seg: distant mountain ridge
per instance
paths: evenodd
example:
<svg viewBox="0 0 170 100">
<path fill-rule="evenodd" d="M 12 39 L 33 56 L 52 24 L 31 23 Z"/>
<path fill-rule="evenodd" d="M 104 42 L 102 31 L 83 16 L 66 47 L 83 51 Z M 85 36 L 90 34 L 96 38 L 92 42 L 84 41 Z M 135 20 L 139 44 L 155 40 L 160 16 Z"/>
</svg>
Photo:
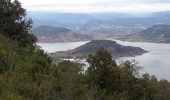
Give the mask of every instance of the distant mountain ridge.
<svg viewBox="0 0 170 100">
<path fill-rule="evenodd" d="M 92 40 L 92 41 L 75 49 L 66 51 L 57 52 L 52 54 L 52 55 L 64 58 L 75 58 L 73 57 L 81 58 L 85 58 L 90 54 L 94 54 L 97 50 L 98 48 L 102 47 L 106 49 L 110 52 L 113 57 L 126 57 L 130 56 L 143 55 L 141 54 L 148 52 L 138 47 L 124 46 L 123 46 L 119 44 L 114 41 L 106 40 Z"/>
<path fill-rule="evenodd" d="M 36 35 L 41 36 L 39 35 L 43 36 L 41 35 L 45 36 L 54 35 L 63 33 L 67 32 L 71 32 L 71 30 L 63 27 L 56 27 L 44 25 L 43 25 L 41 26 L 40 26 L 36 28 L 33 29 L 33 31 Z"/>
<path fill-rule="evenodd" d="M 80 26 L 84 24 L 89 21 L 94 20 L 96 19 L 94 17 L 87 14 L 79 13 L 63 13 L 47 12 L 28 12 L 29 17 L 31 17 L 35 23 L 34 22 L 33 26 L 36 27 L 43 25 L 47 25 L 51 26 L 60 27 L 75 28 Z"/>
<path fill-rule="evenodd" d="M 95 24 L 96 22 L 98 26 L 102 25 L 107 24 L 118 26 L 138 25 L 151 26 L 157 24 L 170 24 L 170 11 L 165 11 L 167 12 L 157 12 L 152 14 L 140 16 L 130 14 L 122 13 L 64 13 L 46 12 L 28 12 L 29 17 L 31 17 L 35 23 L 34 24 L 35 27 L 43 25 L 48 25 L 58 27 L 75 28 L 73 29 L 79 28 L 86 25 L 89 26 L 91 26 Z"/>
<path fill-rule="evenodd" d="M 38 37 L 38 42 L 43 42 L 47 43 L 52 42 L 69 42 L 84 41 L 91 40 L 92 38 L 91 36 L 87 35 L 85 35 L 79 34 L 69 29 L 60 27 L 56 27 L 44 25 L 33 29 L 33 33 Z"/>
</svg>

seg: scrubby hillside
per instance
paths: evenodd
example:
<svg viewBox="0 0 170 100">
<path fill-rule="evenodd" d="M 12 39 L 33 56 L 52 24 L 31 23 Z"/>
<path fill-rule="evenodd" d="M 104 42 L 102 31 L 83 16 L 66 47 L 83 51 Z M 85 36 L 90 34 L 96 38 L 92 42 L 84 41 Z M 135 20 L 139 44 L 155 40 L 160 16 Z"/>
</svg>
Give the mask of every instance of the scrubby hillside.
<svg viewBox="0 0 170 100">
<path fill-rule="evenodd" d="M 158 25 L 155 25 L 144 30 L 137 33 L 123 36 L 122 36 L 118 39 L 125 40 L 139 42 L 139 41 L 143 42 L 147 42 L 162 43 L 170 43 L 170 25 L 167 25 L 162 24 Z"/>
</svg>

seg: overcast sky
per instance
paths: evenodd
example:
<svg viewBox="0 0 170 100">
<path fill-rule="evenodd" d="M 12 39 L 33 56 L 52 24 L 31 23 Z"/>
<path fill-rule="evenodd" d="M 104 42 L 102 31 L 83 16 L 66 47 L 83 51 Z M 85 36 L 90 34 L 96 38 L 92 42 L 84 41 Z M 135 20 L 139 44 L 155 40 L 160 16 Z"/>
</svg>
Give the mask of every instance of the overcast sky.
<svg viewBox="0 0 170 100">
<path fill-rule="evenodd" d="M 85 12 L 83 13 L 90 12 L 116 12 L 135 13 L 147 13 L 161 11 L 165 11 L 170 10 L 170 0 L 19 0 L 25 8 L 29 11 L 46 11 L 65 12 Z"/>
</svg>

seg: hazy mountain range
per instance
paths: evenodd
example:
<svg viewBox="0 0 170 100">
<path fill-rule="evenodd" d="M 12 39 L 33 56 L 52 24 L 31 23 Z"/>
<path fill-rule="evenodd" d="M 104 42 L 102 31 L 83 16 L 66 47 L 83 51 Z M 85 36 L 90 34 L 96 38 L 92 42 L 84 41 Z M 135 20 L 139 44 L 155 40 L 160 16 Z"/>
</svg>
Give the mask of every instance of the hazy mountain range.
<svg viewBox="0 0 170 100">
<path fill-rule="evenodd" d="M 84 41 L 96 39 L 104 39 L 112 36 L 122 40 L 135 41 L 153 42 L 164 43 L 169 43 L 170 41 L 170 28 L 168 24 L 170 24 L 170 11 L 166 11 L 168 12 L 159 12 L 147 15 L 139 16 L 121 13 L 89 13 L 85 14 L 77 13 L 66 13 L 34 12 L 28 12 L 29 16 L 34 20 L 34 25 L 33 32 L 38 38 L 40 43 L 41 42 L 67 42 Z"/>
<path fill-rule="evenodd" d="M 165 43 L 170 43 L 170 25 L 160 24 L 159 24 L 148 28 L 139 30 L 141 29 L 131 27 L 124 28 L 126 27 L 111 28 L 109 28 L 113 30 L 106 29 L 94 30 L 89 30 L 83 31 L 89 33 L 89 34 L 84 33 L 80 33 L 73 31 L 73 30 L 61 27 L 56 27 L 44 25 L 33 29 L 33 33 L 38 37 L 39 42 L 48 42 L 46 43 L 53 42 L 72 42 L 83 41 L 87 41 L 97 39 L 106 39 L 112 37 L 120 40 L 138 42 L 146 42 Z M 126 34 L 123 32 L 127 32 Z M 137 31 L 136 33 L 133 32 Z"/>
<path fill-rule="evenodd" d="M 151 14 L 140 16 L 130 14 L 122 13 L 85 13 L 87 14 L 79 13 L 63 13 L 45 12 L 28 12 L 29 17 L 30 17 L 33 19 L 34 23 L 34 27 L 36 27 L 42 25 L 47 25 L 59 27 L 74 28 L 79 28 L 83 26 L 84 28 L 84 26 L 105 25 L 105 24 L 110 25 L 123 26 L 136 25 L 151 26 L 157 24 L 170 24 L 170 11 L 165 11 L 167 12 L 159 12 Z"/>
</svg>

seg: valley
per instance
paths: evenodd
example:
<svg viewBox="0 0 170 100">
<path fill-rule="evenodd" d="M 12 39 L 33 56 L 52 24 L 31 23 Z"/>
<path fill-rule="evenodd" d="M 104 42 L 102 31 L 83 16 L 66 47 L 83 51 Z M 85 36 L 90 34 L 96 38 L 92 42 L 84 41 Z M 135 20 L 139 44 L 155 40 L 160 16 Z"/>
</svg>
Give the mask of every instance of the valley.
<svg viewBox="0 0 170 100">
<path fill-rule="evenodd" d="M 168 12 L 158 12 L 143 16 L 136 16 L 127 14 L 115 13 L 92 13 L 94 14 L 89 13 L 85 14 L 77 13 L 52 13 L 34 12 L 30 13 L 35 23 L 36 24 L 37 20 L 37 19 L 45 21 L 45 23 L 38 21 L 39 25 L 34 25 L 32 26 L 34 26 L 32 30 L 34 34 L 38 37 L 39 42 L 55 43 L 56 42 L 77 42 L 94 40 L 99 39 L 103 39 L 105 40 L 109 38 L 112 38 L 125 41 L 143 42 L 164 43 L 168 43 L 170 42 L 169 37 L 169 26 L 170 22 L 169 21 L 170 19 L 169 14 L 170 12 L 166 11 Z M 44 18 L 43 18 L 39 15 L 48 16 Z M 57 24 L 54 23 L 56 22 Z"/>
<path fill-rule="evenodd" d="M 38 43 L 45 51 L 50 53 L 51 56 L 61 58 L 86 58 L 89 54 L 93 54 L 99 46 L 111 49 L 110 52 L 118 61 L 131 60 L 135 60 L 138 64 L 140 66 L 144 67 L 142 73 L 148 72 L 160 78 L 166 77 L 166 78 L 170 77 L 167 71 L 169 67 L 170 62 L 166 59 L 170 57 L 167 53 L 169 49 L 170 37 L 169 39 L 170 31 L 169 12 L 159 12 L 148 15 L 144 16 L 135 16 L 126 14 L 114 13 L 109 13 L 79 14 L 80 15 L 75 14 L 62 14 L 67 21 L 70 19 L 69 16 L 73 17 L 75 15 L 77 20 L 76 22 L 74 21 L 67 23 L 63 22 L 66 21 L 60 17 L 60 22 L 59 20 L 60 25 L 54 24 L 50 24 L 46 23 L 46 25 L 42 24 L 38 25 L 33 28 L 33 32 L 39 39 Z M 108 40 L 116 41 L 116 43 L 107 43 L 113 45 L 109 45 L 103 44 Z M 103 41 L 100 45 L 92 42 L 95 41 Z M 166 73 L 165 77 L 161 74 L 161 69 Z M 119 45 L 118 49 L 116 50 L 114 45 Z M 126 46 L 132 47 L 134 49 L 127 49 Z M 160 68 L 163 64 L 164 68 Z M 122 49 L 126 52 L 121 52 Z M 134 48 L 139 47 L 138 50 Z M 88 20 L 84 17 L 87 16 Z M 158 61 L 160 63 L 154 63 Z M 113 54 L 113 49 L 115 50 Z M 33 16 L 35 17 L 39 15 Z M 56 19 L 59 17 L 55 17 Z"/>
</svg>

